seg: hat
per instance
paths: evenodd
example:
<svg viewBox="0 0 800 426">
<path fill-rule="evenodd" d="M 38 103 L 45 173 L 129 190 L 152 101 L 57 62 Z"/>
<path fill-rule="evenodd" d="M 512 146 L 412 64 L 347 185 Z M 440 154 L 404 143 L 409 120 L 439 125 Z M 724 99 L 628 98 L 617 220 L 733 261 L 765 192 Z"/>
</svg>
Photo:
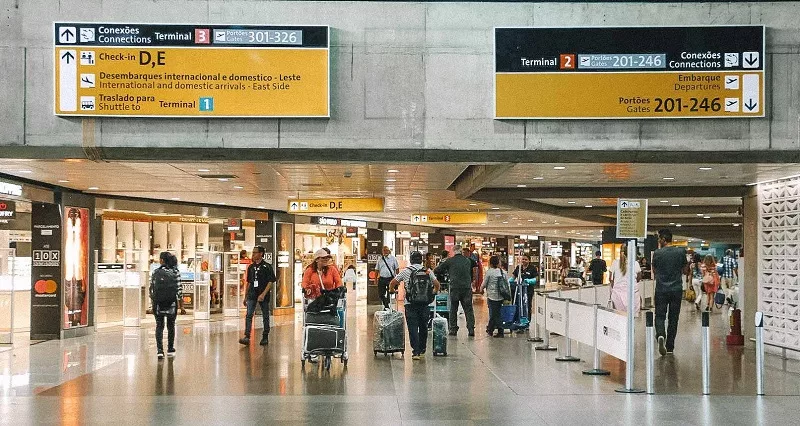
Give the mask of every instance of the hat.
<svg viewBox="0 0 800 426">
<path fill-rule="evenodd" d="M 324 249 L 318 249 L 314 254 L 314 260 L 315 260 L 322 257 L 330 257 L 331 255 L 329 252 Z"/>
</svg>

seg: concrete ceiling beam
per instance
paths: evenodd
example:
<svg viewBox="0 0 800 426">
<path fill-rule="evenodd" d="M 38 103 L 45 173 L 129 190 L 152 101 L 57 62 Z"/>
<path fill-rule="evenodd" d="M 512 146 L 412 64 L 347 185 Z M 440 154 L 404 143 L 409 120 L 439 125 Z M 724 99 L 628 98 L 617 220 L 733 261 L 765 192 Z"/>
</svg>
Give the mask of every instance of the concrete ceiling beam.
<svg viewBox="0 0 800 426">
<path fill-rule="evenodd" d="M 490 184 L 504 173 L 508 172 L 514 166 L 511 162 L 501 164 L 470 165 L 462 172 L 449 188 L 455 192 L 458 199 L 466 199 L 470 197 L 475 193 Z"/>
<path fill-rule="evenodd" d="M 655 186 L 643 187 L 547 187 L 525 188 L 484 188 L 474 194 L 487 202 L 500 202 L 511 199 L 531 199 L 538 200 L 542 199 L 591 198 L 693 198 L 701 195 L 699 186 Z M 716 187 L 702 187 L 702 196 L 706 198 L 733 197 L 742 197 L 747 192 L 747 187 L 741 186 L 718 186 Z"/>
</svg>

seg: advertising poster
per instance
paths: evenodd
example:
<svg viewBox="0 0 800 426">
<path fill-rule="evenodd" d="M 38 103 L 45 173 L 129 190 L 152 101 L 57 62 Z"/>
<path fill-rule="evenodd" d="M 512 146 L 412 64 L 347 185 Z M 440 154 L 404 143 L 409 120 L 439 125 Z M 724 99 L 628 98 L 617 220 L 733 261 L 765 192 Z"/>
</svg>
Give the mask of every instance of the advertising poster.
<svg viewBox="0 0 800 426">
<path fill-rule="evenodd" d="M 88 263 L 89 213 L 87 208 L 65 207 L 64 212 L 64 224 L 63 228 L 64 238 L 63 254 L 64 270 L 63 292 L 64 298 L 64 329 L 88 325 Z"/>
<path fill-rule="evenodd" d="M 31 322 L 30 335 L 32 340 L 58 339 L 60 335 L 61 291 L 61 273 L 62 223 L 60 207 L 56 205 L 45 203 L 33 203 L 32 208 L 32 234 L 31 241 L 32 257 L 31 280 Z"/>
<path fill-rule="evenodd" d="M 293 268 L 292 270 L 291 254 L 293 250 L 294 232 L 292 223 L 276 223 L 276 240 L 278 244 L 277 249 L 277 263 L 276 274 L 278 281 L 276 284 L 276 307 L 281 308 L 286 308 L 294 306 Z"/>
</svg>

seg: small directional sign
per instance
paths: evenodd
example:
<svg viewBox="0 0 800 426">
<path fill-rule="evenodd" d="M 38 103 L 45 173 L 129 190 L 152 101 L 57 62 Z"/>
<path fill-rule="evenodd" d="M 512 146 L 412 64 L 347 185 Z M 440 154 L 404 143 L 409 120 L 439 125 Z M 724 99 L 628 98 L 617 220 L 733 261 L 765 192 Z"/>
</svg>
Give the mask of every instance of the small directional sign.
<svg viewBox="0 0 800 426">
<path fill-rule="evenodd" d="M 647 223 L 647 213 L 648 203 L 647 199 L 619 199 L 617 207 L 617 238 L 624 239 L 637 239 L 646 237 Z"/>
</svg>

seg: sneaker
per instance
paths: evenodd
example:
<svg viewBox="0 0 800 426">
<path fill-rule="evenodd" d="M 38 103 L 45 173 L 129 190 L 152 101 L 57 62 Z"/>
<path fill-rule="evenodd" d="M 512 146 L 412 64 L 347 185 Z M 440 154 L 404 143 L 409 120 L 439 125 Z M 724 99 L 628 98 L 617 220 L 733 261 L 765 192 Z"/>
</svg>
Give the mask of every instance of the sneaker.
<svg viewBox="0 0 800 426">
<path fill-rule="evenodd" d="M 419 360 L 421 359 L 420 355 L 412 355 L 412 360 Z"/>
<path fill-rule="evenodd" d="M 474 330 L 470 330 L 468 333 L 468 336 L 471 337 L 475 337 L 475 333 Z"/>
<path fill-rule="evenodd" d="M 312 363 L 316 364 L 317 363 L 319 358 L 318 355 L 310 355 L 309 358 L 309 362 Z"/>
<path fill-rule="evenodd" d="M 663 336 L 659 336 L 658 339 L 659 352 L 662 356 L 666 355 L 667 351 L 666 347 L 665 346 L 665 337 Z"/>
<path fill-rule="evenodd" d="M 695 303 L 696 309 L 698 311 L 700 311 L 701 307 L 700 308 L 700 303 Z"/>
<path fill-rule="evenodd" d="M 250 343 L 250 338 L 248 337 L 244 337 L 239 340 L 239 343 L 243 345 L 249 345 Z"/>
<path fill-rule="evenodd" d="M 497 334 L 496 334 L 492 337 L 499 338 L 504 338 L 504 333 L 499 333 Z"/>
<path fill-rule="evenodd" d="M 169 349 L 167 353 L 167 357 L 173 358 L 175 357 L 176 351 L 173 347 L 172 349 Z"/>
<path fill-rule="evenodd" d="M 163 350 L 159 350 L 157 353 L 157 358 L 160 360 L 164 359 L 164 354 Z"/>
<path fill-rule="evenodd" d="M 263 336 L 260 342 L 261 347 L 262 346 L 264 346 L 268 345 L 269 339 L 267 335 L 266 335 L 264 336 Z"/>
<path fill-rule="evenodd" d="M 447 334 L 450 336 L 457 336 L 457 331 L 451 331 Z"/>
<path fill-rule="evenodd" d="M 674 350 L 672 350 L 668 349 L 667 352 L 667 354 L 671 354 L 669 355 L 673 354 Z"/>
</svg>

